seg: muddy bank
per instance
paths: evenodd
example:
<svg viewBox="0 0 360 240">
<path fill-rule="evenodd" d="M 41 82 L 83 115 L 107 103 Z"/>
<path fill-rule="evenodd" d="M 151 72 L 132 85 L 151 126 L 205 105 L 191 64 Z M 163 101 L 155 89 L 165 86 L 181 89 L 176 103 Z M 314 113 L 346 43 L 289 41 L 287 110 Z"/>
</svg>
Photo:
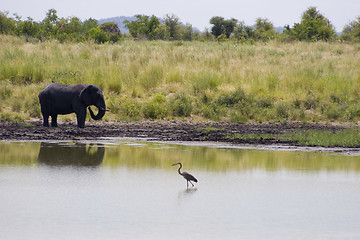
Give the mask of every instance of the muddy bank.
<svg viewBox="0 0 360 240">
<path fill-rule="evenodd" d="M 237 144 L 261 144 L 265 145 L 274 144 L 279 144 L 296 145 L 296 142 L 285 142 L 273 139 L 246 140 L 242 139 L 232 139 L 227 136 L 237 134 L 279 134 L 301 130 L 324 130 L 337 131 L 349 127 L 349 125 L 343 124 L 330 124 L 312 123 L 308 124 L 296 123 L 289 123 L 285 124 L 275 123 L 249 123 L 243 124 L 219 122 L 221 123 L 204 123 L 176 121 L 167 121 L 155 122 L 151 121 L 137 122 L 87 122 L 84 129 L 80 129 L 76 127 L 75 123 L 62 123 L 56 128 L 44 128 L 39 120 L 25 123 L 18 123 L 0 122 L 0 140 L 98 140 L 107 137 L 122 137 L 145 138 L 160 141 L 200 141 L 223 142 Z"/>
</svg>

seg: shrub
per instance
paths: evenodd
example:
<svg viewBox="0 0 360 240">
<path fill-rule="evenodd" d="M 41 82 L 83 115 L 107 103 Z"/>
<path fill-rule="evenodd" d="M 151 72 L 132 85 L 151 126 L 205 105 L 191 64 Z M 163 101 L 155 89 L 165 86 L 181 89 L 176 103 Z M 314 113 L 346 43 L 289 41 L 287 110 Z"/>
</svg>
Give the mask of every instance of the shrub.
<svg viewBox="0 0 360 240">
<path fill-rule="evenodd" d="M 342 116 L 343 112 L 337 107 L 333 105 L 331 105 L 326 108 L 324 112 L 328 119 L 329 118 L 331 120 L 336 120 Z"/>
<path fill-rule="evenodd" d="M 276 105 L 276 110 L 278 117 L 279 117 L 283 119 L 287 119 L 289 116 L 289 108 L 288 104 L 284 103 L 285 102 L 281 102 Z"/>
<path fill-rule="evenodd" d="M 91 28 L 86 34 L 88 38 L 94 40 L 96 44 L 97 43 L 104 43 L 108 41 L 108 37 L 106 33 L 107 32 L 105 32 L 99 28 Z"/>
<path fill-rule="evenodd" d="M 155 95 L 155 97 L 144 105 L 142 111 L 144 115 L 145 118 L 152 119 L 152 120 L 157 119 L 162 119 L 166 117 L 168 111 L 166 107 L 166 99 L 164 95 L 160 93 L 159 93 Z"/>
<path fill-rule="evenodd" d="M 26 111 L 29 115 L 31 117 L 41 117 L 41 113 L 39 100 L 37 96 L 33 96 L 29 102 L 28 100 L 25 104 L 25 107 Z"/>
<path fill-rule="evenodd" d="M 262 108 L 269 108 L 273 106 L 273 99 L 268 97 L 264 97 L 262 98 L 258 98 L 256 101 L 257 105 Z"/>
<path fill-rule="evenodd" d="M 175 97 L 170 100 L 170 106 L 173 116 L 183 117 L 187 117 L 191 115 L 192 109 L 192 104 L 190 98 L 184 94 L 177 94 Z"/>
<path fill-rule="evenodd" d="M 121 113 L 123 114 L 131 119 L 136 120 L 140 117 L 141 111 L 141 105 L 136 99 L 128 98 L 124 98 L 121 105 Z"/>
<path fill-rule="evenodd" d="M 238 103 L 241 101 L 246 99 L 246 95 L 244 91 L 240 88 L 237 88 L 233 93 L 220 95 L 217 100 L 217 103 L 221 105 L 228 106 L 233 106 L 233 105 Z"/>
</svg>

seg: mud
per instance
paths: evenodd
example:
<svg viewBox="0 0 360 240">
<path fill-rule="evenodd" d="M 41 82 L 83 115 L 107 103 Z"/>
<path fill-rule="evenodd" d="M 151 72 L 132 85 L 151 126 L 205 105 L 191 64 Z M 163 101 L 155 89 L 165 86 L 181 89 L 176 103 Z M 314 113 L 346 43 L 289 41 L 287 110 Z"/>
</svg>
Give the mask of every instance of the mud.
<svg viewBox="0 0 360 240">
<path fill-rule="evenodd" d="M 206 123 L 179 121 L 166 121 L 118 122 L 87 122 L 84 129 L 77 128 L 74 123 L 60 123 L 58 128 L 47 127 L 43 127 L 41 121 L 30 121 L 32 122 L 20 123 L 0 122 L 0 140 L 97 140 L 105 138 L 123 137 L 142 138 L 159 141 L 191 141 L 220 142 L 236 144 L 258 144 L 267 145 L 276 144 L 297 145 L 297 142 L 286 142 L 273 139 L 246 140 L 242 139 L 232 139 L 227 136 L 237 134 L 279 134 L 296 131 L 313 129 L 316 130 L 324 130 L 337 131 L 349 127 L 348 125 L 312 123 L 308 124 L 296 123 L 298 122 L 285 124 L 277 123 L 248 123 L 244 124 L 220 122 L 221 123 Z"/>
</svg>

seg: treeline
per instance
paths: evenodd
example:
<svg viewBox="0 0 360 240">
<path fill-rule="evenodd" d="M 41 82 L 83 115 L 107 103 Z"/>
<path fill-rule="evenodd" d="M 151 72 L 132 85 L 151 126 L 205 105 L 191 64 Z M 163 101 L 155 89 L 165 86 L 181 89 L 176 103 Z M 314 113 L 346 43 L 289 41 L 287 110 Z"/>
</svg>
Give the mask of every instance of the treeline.
<svg viewBox="0 0 360 240">
<path fill-rule="evenodd" d="M 316 7 L 309 7 L 302 15 L 300 23 L 296 23 L 292 26 L 286 25 L 282 33 L 277 32 L 271 21 L 265 18 L 258 18 L 253 26 L 246 26 L 245 23 L 234 18 L 228 19 L 218 16 L 210 18 L 211 29 L 207 29 L 203 32 L 196 31 L 191 24 L 182 24 L 177 16 L 173 15 L 167 15 L 162 19 L 155 16 L 136 15 L 136 21 L 124 21 L 126 27 L 129 31 L 129 35 L 121 33 L 118 27 L 114 22 L 110 22 L 99 24 L 97 20 L 90 18 L 82 22 L 78 17 L 59 18 L 55 9 L 51 9 L 46 13 L 46 17 L 41 22 L 37 22 L 29 17 L 25 20 L 15 14 L 15 17 L 9 17 L 7 13 L 0 12 L 0 34 L 11 34 L 24 37 L 28 40 L 30 39 L 42 41 L 50 39 L 56 39 L 61 42 L 66 41 L 82 42 L 83 41 L 93 41 L 97 43 L 116 42 L 122 39 L 128 38 L 148 40 L 173 40 L 190 41 L 195 40 L 218 41 L 225 41 L 230 39 L 240 41 L 266 41 L 270 40 L 293 41 L 333 41 L 335 40 L 360 42 L 360 17 L 349 23 L 343 30 L 341 35 L 337 36 L 334 27 L 328 19 L 318 11 Z"/>
</svg>

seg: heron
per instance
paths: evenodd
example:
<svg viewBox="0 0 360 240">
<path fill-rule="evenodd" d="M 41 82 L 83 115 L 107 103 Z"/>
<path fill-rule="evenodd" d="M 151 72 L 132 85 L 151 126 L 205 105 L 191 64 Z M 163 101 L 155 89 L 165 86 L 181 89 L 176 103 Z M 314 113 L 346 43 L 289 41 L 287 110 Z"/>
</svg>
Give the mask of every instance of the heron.
<svg viewBox="0 0 360 240">
<path fill-rule="evenodd" d="M 182 164 L 181 162 L 177 162 L 177 163 L 172 164 L 172 166 L 179 165 L 180 165 L 179 170 L 178 168 L 178 173 L 184 177 L 186 179 L 187 183 L 187 189 L 188 187 L 188 186 L 189 181 L 194 188 L 194 184 L 190 181 L 198 182 L 198 181 L 195 177 L 190 174 L 186 172 L 182 172 L 181 174 L 180 169 L 182 168 Z"/>
</svg>

